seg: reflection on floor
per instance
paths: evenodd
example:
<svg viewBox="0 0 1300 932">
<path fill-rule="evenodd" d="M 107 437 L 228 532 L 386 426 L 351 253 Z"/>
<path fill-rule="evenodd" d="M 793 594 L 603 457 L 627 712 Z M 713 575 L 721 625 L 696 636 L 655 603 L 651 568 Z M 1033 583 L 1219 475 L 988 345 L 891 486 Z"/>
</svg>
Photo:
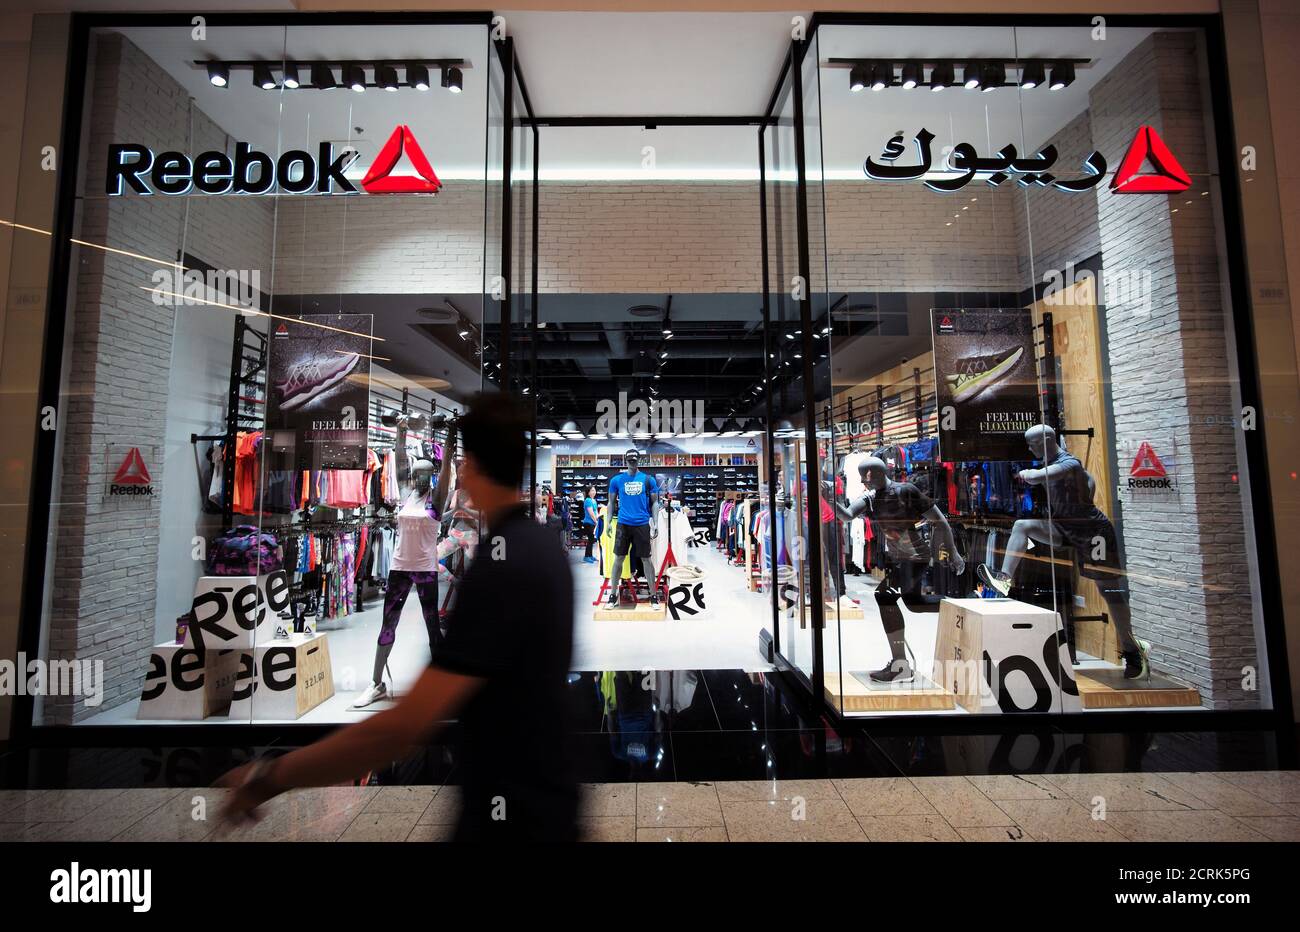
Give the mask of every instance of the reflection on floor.
<svg viewBox="0 0 1300 932">
<path fill-rule="evenodd" d="M 871 841 L 1092 841 L 1233 842 L 1300 841 L 1300 772 L 1268 772 L 1132 774 L 1025 774 L 1016 776 L 726 781 L 722 782 L 586 784 L 583 788 L 582 837 L 591 841 Z M 269 803 L 261 823 L 227 834 L 219 832 L 215 818 L 223 791 L 210 789 L 0 790 L 0 841 L 412 841 L 446 841 L 457 816 L 460 792 L 454 785 L 339 787 L 295 791 Z M 1097 798 L 1106 800 L 1101 818 Z"/>
</svg>

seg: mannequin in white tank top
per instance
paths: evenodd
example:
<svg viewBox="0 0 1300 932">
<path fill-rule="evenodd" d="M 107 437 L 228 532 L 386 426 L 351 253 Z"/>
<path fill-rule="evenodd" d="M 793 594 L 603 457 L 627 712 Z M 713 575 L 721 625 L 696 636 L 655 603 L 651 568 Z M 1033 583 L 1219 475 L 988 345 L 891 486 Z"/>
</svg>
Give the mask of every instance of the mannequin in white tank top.
<svg viewBox="0 0 1300 932">
<path fill-rule="evenodd" d="M 381 626 L 370 684 L 353 704 L 353 708 L 361 708 L 389 695 L 383 676 L 395 642 L 396 631 L 403 608 L 412 589 L 418 594 L 432 655 L 440 640 L 437 545 L 440 525 L 434 514 L 440 515 L 448 498 L 455 447 L 455 431 L 453 427 L 445 445 L 437 490 L 432 489 L 430 482 L 436 468 L 430 460 L 415 460 L 410 464 L 408 485 L 404 488 L 397 514 L 398 538 L 389 573 Z M 397 448 L 404 451 L 407 427 L 420 430 L 424 423 L 412 420 L 400 422 L 397 429 Z M 400 455 L 399 463 L 404 464 L 406 458 Z"/>
</svg>

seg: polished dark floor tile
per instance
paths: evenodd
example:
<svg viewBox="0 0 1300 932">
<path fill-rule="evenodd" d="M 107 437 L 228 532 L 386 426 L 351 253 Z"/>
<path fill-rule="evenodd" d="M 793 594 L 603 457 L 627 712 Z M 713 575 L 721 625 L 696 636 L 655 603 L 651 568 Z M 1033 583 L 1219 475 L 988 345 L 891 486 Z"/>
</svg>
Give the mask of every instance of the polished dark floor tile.
<svg viewBox="0 0 1300 932">
<path fill-rule="evenodd" d="M 904 776 L 933 776 L 1070 772 L 1073 757 L 1066 737 L 1054 731 L 1031 733 L 1013 733 L 997 735 L 872 735 L 871 740 L 879 750 Z"/>
<path fill-rule="evenodd" d="M 676 777 L 671 739 L 667 733 L 651 731 L 629 731 L 620 733 L 590 733 L 569 735 L 561 752 L 565 754 L 575 778 L 581 783 L 674 781 Z"/>
<path fill-rule="evenodd" d="M 1266 732 L 1119 732 L 1076 734 L 1066 732 L 1065 736 L 1069 747 L 1077 749 L 1073 762 L 1078 772 L 1177 772 L 1251 770 L 1268 770 L 1287 766 L 1276 735 Z"/>
<path fill-rule="evenodd" d="M 747 731 L 755 728 L 800 730 L 816 726 L 816 721 L 802 716 L 777 685 L 773 675 L 765 673 L 749 673 L 737 670 L 710 670 L 701 672 L 722 729 Z"/>
<path fill-rule="evenodd" d="M 819 749 L 815 733 L 785 729 L 773 731 L 751 731 L 731 730 L 712 733 L 673 733 L 672 738 L 674 759 L 679 781 L 701 781 L 818 778 L 826 776 L 824 754 Z"/>
</svg>

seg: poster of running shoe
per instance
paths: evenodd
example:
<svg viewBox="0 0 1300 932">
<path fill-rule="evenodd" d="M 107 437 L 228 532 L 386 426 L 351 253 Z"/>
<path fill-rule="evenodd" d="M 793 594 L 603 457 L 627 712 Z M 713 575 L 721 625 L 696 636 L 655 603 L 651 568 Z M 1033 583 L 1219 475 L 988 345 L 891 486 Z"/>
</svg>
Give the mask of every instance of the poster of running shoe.
<svg viewBox="0 0 1300 932">
<path fill-rule="evenodd" d="M 272 324 L 268 360 L 266 435 L 272 454 L 269 464 L 271 469 L 362 469 L 366 467 L 373 316 L 366 314 L 307 315 L 294 319 L 275 319 Z"/>
<path fill-rule="evenodd" d="M 943 461 L 1022 461 L 1027 455 L 1023 432 L 1041 421 L 1033 344 L 1032 318 L 1028 309 L 932 309 L 938 429 L 940 456 Z"/>
</svg>

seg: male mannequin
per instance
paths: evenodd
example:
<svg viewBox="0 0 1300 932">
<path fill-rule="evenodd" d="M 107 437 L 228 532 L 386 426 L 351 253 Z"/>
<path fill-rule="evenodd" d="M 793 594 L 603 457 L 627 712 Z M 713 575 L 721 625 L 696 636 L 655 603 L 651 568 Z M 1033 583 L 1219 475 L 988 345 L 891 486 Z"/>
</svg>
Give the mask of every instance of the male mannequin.
<svg viewBox="0 0 1300 932">
<path fill-rule="evenodd" d="M 398 538 L 389 573 L 371 683 L 358 697 L 351 707 L 361 708 L 388 697 L 388 690 L 383 678 L 403 608 L 412 589 L 417 592 L 428 637 L 431 654 L 435 654 L 441 636 L 439 610 L 437 545 L 440 525 L 434 514 L 441 514 L 449 494 L 452 461 L 455 449 L 455 427 L 448 432 L 436 494 L 430 482 L 435 469 L 431 461 L 420 459 L 411 463 L 409 484 L 397 513 Z M 397 443 L 399 450 L 405 447 L 407 421 L 398 426 Z"/>
<path fill-rule="evenodd" d="M 891 662 L 881 669 L 870 673 L 871 680 L 881 684 L 903 683 L 913 680 L 914 671 L 906 655 L 904 618 L 897 604 L 900 599 L 912 609 L 924 604 L 920 590 L 924 571 L 932 559 L 931 548 L 919 534 L 917 524 L 923 520 L 928 523 L 940 556 L 958 576 L 965 571 L 965 563 L 957 550 L 950 526 L 942 512 L 914 484 L 890 481 L 884 462 L 876 457 L 866 457 L 857 464 L 866 491 L 849 509 L 837 504 L 840 515 L 847 520 L 866 515 L 885 537 L 885 576 L 875 590 L 875 599 L 880 609 L 882 623 L 890 645 Z"/>
<path fill-rule="evenodd" d="M 1055 431 L 1047 425 L 1038 425 L 1025 432 L 1025 440 L 1035 459 L 1045 464 L 1042 468 L 1019 471 L 1019 478 L 1033 486 L 1046 486 L 1049 518 L 1017 520 L 1013 525 L 1000 572 L 982 564 L 978 571 L 980 579 L 1006 597 L 1010 594 L 1020 561 L 1027 552 L 1029 540 L 1056 547 L 1071 546 L 1080 575 L 1094 580 L 1109 609 L 1124 661 L 1126 678 L 1137 678 L 1150 674 L 1144 645 L 1133 636 L 1127 576 L 1113 523 L 1094 504 L 1095 482 L 1080 461 L 1059 445 Z"/>
<path fill-rule="evenodd" d="M 658 500 L 658 484 L 654 478 L 639 470 L 639 453 L 633 448 L 625 454 L 625 470 L 612 477 L 609 484 L 609 515 L 618 519 L 615 537 L 610 597 L 603 609 L 614 610 L 619 606 L 619 591 L 625 559 L 632 547 L 640 560 L 651 592 L 651 606 L 659 606 L 659 594 L 656 587 L 650 540 L 657 536 Z"/>
</svg>

